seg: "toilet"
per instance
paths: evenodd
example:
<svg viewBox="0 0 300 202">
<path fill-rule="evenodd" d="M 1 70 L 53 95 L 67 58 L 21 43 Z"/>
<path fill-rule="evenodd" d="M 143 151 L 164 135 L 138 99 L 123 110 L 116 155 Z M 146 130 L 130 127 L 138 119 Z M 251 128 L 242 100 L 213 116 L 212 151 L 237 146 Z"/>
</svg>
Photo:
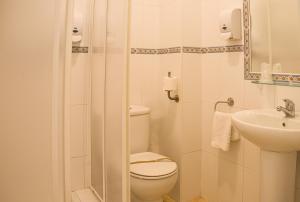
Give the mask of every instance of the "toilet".
<svg viewBox="0 0 300 202">
<path fill-rule="evenodd" d="M 151 152 L 148 152 L 149 145 L 150 131 L 150 109 L 146 107 L 140 106 L 130 106 L 130 128 L 131 144 L 130 167 L 131 189 L 131 202 L 163 202 L 163 196 L 171 191 L 175 185 L 177 180 L 178 174 L 177 164 L 171 160 L 166 156 Z"/>
</svg>

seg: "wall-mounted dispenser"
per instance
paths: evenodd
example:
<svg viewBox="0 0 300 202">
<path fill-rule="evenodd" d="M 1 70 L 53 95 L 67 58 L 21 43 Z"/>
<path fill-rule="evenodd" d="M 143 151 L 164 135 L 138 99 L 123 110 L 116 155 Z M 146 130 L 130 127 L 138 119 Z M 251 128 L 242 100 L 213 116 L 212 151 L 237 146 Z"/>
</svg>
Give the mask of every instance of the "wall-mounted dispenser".
<svg viewBox="0 0 300 202">
<path fill-rule="evenodd" d="M 178 81 L 177 77 L 173 77 L 171 76 L 171 72 L 168 72 L 168 76 L 164 78 L 164 83 L 163 90 L 167 92 L 168 96 L 169 99 L 175 101 L 175 102 L 179 102 L 179 96 L 177 95 L 173 96 L 172 97 L 171 92 L 176 92 L 178 89 Z"/>
<path fill-rule="evenodd" d="M 226 10 L 221 13 L 220 18 L 220 28 L 221 38 L 225 40 L 235 41 L 236 40 L 240 40 L 242 39 L 242 35 L 241 30 L 242 32 L 241 21 L 241 9 L 235 9 L 231 10 Z"/>
<path fill-rule="evenodd" d="M 78 14 L 75 14 L 73 23 L 72 32 L 72 39 L 73 45 L 75 44 L 79 44 L 82 40 L 82 15 Z"/>
</svg>

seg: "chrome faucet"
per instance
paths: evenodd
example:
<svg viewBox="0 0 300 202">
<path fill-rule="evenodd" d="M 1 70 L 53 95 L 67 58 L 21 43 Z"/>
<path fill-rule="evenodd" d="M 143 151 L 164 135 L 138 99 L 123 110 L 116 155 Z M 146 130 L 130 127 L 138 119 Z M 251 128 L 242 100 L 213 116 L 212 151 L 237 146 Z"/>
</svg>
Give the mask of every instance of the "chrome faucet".
<svg viewBox="0 0 300 202">
<path fill-rule="evenodd" d="M 285 115 L 286 117 L 290 118 L 294 118 L 295 116 L 295 104 L 292 100 L 288 99 L 284 99 L 283 101 L 285 102 L 285 107 L 279 106 L 275 109 L 277 109 L 277 111 L 282 111 Z"/>
</svg>

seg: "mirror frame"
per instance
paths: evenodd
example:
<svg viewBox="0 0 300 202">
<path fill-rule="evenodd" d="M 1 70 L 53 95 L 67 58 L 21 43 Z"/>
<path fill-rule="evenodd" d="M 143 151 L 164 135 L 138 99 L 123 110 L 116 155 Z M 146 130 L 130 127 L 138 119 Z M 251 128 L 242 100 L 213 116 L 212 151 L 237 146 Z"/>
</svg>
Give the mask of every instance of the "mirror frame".
<svg viewBox="0 0 300 202">
<path fill-rule="evenodd" d="M 244 76 L 245 80 L 259 80 L 261 76 L 262 75 L 258 72 L 251 72 L 251 24 L 250 20 L 251 16 L 250 9 L 250 0 L 243 0 L 243 16 L 244 36 Z M 300 82 L 300 74 L 283 73 L 281 74 L 273 74 L 273 80 L 276 81 L 287 81 Z"/>
</svg>

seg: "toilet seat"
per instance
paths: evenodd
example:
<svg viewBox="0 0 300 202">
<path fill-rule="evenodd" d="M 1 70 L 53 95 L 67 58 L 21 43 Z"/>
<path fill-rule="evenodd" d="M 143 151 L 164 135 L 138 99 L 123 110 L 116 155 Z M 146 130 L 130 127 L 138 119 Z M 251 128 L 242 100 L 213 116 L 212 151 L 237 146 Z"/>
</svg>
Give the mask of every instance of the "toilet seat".
<svg viewBox="0 0 300 202">
<path fill-rule="evenodd" d="M 151 180 L 167 178 L 177 173 L 177 164 L 169 159 L 168 157 L 156 153 L 148 152 L 142 152 L 144 153 L 140 153 L 132 154 L 130 157 L 130 172 L 131 176 L 136 178 L 148 180 Z"/>
</svg>

